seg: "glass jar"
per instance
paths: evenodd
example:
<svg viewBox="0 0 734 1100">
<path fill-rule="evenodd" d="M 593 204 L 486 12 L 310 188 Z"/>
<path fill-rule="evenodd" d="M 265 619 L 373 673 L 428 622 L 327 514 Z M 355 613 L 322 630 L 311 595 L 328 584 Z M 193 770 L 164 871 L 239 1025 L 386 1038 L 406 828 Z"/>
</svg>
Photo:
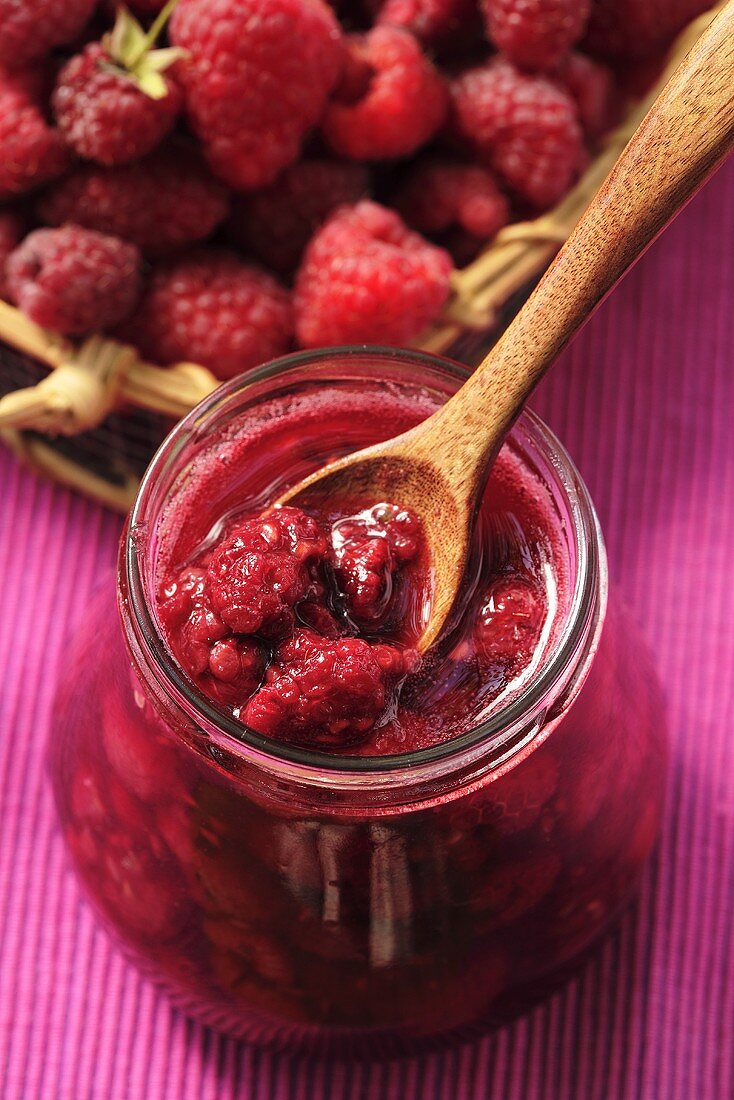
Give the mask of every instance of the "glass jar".
<svg viewBox="0 0 734 1100">
<path fill-rule="evenodd" d="M 422 354 L 360 349 L 294 355 L 230 383 L 206 399 L 169 436 L 146 474 L 121 543 L 116 614 L 112 587 L 100 595 L 66 659 L 51 746 L 51 772 L 61 821 L 76 867 L 91 897 L 140 967 L 193 1016 L 234 1036 L 321 1052 L 397 1052 L 506 1021 L 555 988 L 605 930 L 633 889 L 657 834 L 665 772 L 663 712 L 657 684 L 644 650 L 620 607 L 607 601 L 606 555 L 592 503 L 566 452 L 535 415 L 523 413 L 509 442 L 541 478 L 557 509 L 570 578 L 570 598 L 559 640 L 529 685 L 479 727 L 445 744 L 395 757 L 339 757 L 273 742 L 249 730 L 197 691 L 170 656 L 153 613 L 159 518 L 210 443 L 265 399 L 283 393 L 299 398 L 342 384 L 416 386 L 445 400 L 466 377 L 461 367 Z M 328 454 L 326 439 L 321 453 L 309 452 L 306 462 L 315 469 Z M 222 500 L 229 492 L 223 456 Z"/>
</svg>

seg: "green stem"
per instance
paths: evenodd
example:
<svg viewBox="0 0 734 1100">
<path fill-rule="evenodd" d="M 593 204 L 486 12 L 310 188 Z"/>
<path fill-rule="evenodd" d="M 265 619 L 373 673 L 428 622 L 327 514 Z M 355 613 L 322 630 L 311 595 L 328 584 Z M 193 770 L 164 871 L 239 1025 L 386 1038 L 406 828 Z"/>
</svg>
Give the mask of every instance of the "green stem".
<svg viewBox="0 0 734 1100">
<path fill-rule="evenodd" d="M 139 51 L 135 54 L 131 60 L 130 67 L 134 67 L 141 59 L 152 47 L 163 30 L 168 20 L 179 0 L 168 0 L 152 24 L 147 33 Z"/>
</svg>

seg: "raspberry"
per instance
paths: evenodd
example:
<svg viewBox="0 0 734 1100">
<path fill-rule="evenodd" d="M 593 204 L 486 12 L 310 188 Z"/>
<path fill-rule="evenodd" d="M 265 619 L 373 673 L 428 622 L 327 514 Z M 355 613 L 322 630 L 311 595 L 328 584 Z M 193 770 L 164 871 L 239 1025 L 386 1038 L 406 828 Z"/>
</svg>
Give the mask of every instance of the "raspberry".
<svg viewBox="0 0 734 1100">
<path fill-rule="evenodd" d="M 59 225 L 70 222 L 115 235 L 132 242 L 149 254 L 158 255 L 201 241 L 210 235 L 227 214 L 228 204 L 225 191 L 209 174 L 188 149 L 171 146 L 154 153 L 139 163 L 114 169 L 91 166 L 79 166 L 66 178 L 52 188 L 39 205 L 40 218 L 48 224 Z"/>
<path fill-rule="evenodd" d="M 508 677 L 514 668 L 527 666 L 539 642 L 547 608 L 540 596 L 529 583 L 515 576 L 499 578 L 491 588 L 487 599 L 478 616 L 474 631 L 474 642 L 480 662 L 486 668 L 500 666 Z"/>
<path fill-rule="evenodd" d="M 323 159 L 302 161 L 284 172 L 272 186 L 267 189 L 235 199 L 230 226 L 235 241 L 256 256 L 269 267 L 284 274 L 290 274 L 297 266 L 310 237 L 334 209 L 341 205 L 356 202 L 368 192 L 368 175 L 366 169 L 360 165 Z"/>
<path fill-rule="evenodd" d="M 551 69 L 583 35 L 589 16 L 591 0 L 480 0 L 489 38 L 509 59 L 520 67 L 535 70 Z"/>
<path fill-rule="evenodd" d="M 395 205 L 409 224 L 421 232 L 438 233 L 458 226 L 482 241 L 490 241 L 509 220 L 509 205 L 488 168 L 431 157 L 418 162 L 410 171 L 395 196 Z"/>
<path fill-rule="evenodd" d="M 442 125 L 448 111 L 448 96 L 444 81 L 412 35 L 393 27 L 379 26 L 365 35 L 352 38 L 349 44 L 358 61 L 368 65 L 372 71 L 364 92 L 353 101 L 341 102 L 337 97 L 327 108 L 321 125 L 326 141 L 337 154 L 356 160 L 382 160 L 410 155 L 428 141 Z"/>
<path fill-rule="evenodd" d="M 320 120 L 328 95 L 337 80 L 343 58 L 340 29 L 332 10 L 319 0 L 180 0 L 170 22 L 171 41 L 187 50 L 190 57 L 180 66 L 189 121 L 203 144 L 206 157 L 216 174 L 236 189 L 255 189 L 273 182 L 280 171 L 297 160 L 306 131 Z"/>
<path fill-rule="evenodd" d="M 116 67 L 107 49 L 99 43 L 92 43 L 65 65 L 60 74 L 52 102 L 58 125 L 67 142 L 81 156 L 106 165 L 124 164 L 140 158 L 153 150 L 172 128 L 181 107 L 182 97 L 180 89 L 169 77 L 161 75 L 167 91 L 159 98 L 153 98 L 137 84 L 130 73 Z"/>
<path fill-rule="evenodd" d="M 0 200 L 23 193 L 48 181 L 61 174 L 68 167 L 69 153 L 59 132 L 48 125 L 35 99 L 38 84 L 33 73 L 8 74 L 0 72 Z"/>
<path fill-rule="evenodd" d="M 448 296 L 452 264 L 449 255 L 407 228 L 396 213 L 377 204 L 366 201 L 337 211 L 315 235 L 307 249 L 296 282 L 296 326 L 298 339 L 303 347 L 370 342 L 401 345 L 410 342 L 437 318 Z"/>
<path fill-rule="evenodd" d="M 24 228 L 21 218 L 12 210 L 0 210 L 0 299 L 8 300 L 9 294 L 5 275 L 7 259 L 19 243 L 24 234 Z"/>
<path fill-rule="evenodd" d="M 614 125 L 618 108 L 618 99 L 613 75 L 610 69 L 583 54 L 575 52 L 568 55 L 554 74 L 554 78 L 571 94 L 576 103 L 581 123 L 587 138 L 596 139 Z"/>
<path fill-rule="evenodd" d="M 39 59 L 50 52 L 53 48 L 73 41 L 87 23 L 96 5 L 97 0 L 0 0 L 0 63 L 15 67 Z"/>
<path fill-rule="evenodd" d="M 147 290 L 133 320 L 121 335 L 135 344 L 144 356 L 165 366 L 182 360 L 192 360 L 210 368 L 220 378 L 228 378 L 288 351 L 292 332 L 292 311 L 289 294 L 275 279 L 256 266 L 242 262 L 235 254 L 223 249 L 196 249 L 181 258 L 159 264 L 153 271 Z"/>
<path fill-rule="evenodd" d="M 278 648 L 277 665 L 271 666 L 265 683 L 247 704 L 242 716 L 246 724 L 268 736 L 327 747 L 346 746 L 359 740 L 375 725 L 385 707 L 385 687 L 382 671 L 369 644 L 358 638 L 324 639 L 302 629 Z"/>
<path fill-rule="evenodd" d="M 409 512 L 396 510 L 387 505 L 378 505 L 366 512 L 335 524 L 332 534 L 334 574 L 349 617 L 360 627 L 374 627 L 386 614 L 394 591 L 395 577 L 401 567 L 417 556 L 421 534 L 419 521 Z"/>
<path fill-rule="evenodd" d="M 326 539 L 317 522 L 297 509 L 284 508 L 259 518 L 244 521 L 216 548 L 208 568 L 207 581 L 213 606 L 230 629 L 238 633 L 279 636 L 293 627 L 293 607 L 307 595 L 311 580 L 310 567 L 319 563 L 326 553 Z"/>
<path fill-rule="evenodd" d="M 476 16 L 475 0 L 386 0 L 382 4 L 376 21 L 378 25 L 387 24 L 408 30 L 421 42 L 438 48 L 454 42 L 458 38 L 462 37 L 467 28 L 467 23 L 474 31 L 473 22 Z"/>
<path fill-rule="evenodd" d="M 584 151 L 576 106 L 569 94 L 543 77 L 523 74 L 508 62 L 497 58 L 484 65 L 464 72 L 453 84 L 454 119 L 459 133 L 485 159 L 516 194 L 540 209 L 551 207 L 566 192 L 581 165 Z"/>
<path fill-rule="evenodd" d="M 140 291 L 140 257 L 137 249 L 124 241 L 75 226 L 69 226 L 59 229 L 43 229 L 32 232 L 13 253 L 7 263 L 7 281 L 13 299 L 32 320 L 43 327 L 68 335 L 78 336 L 115 325 L 132 311 Z"/>
<path fill-rule="evenodd" d="M 630 58 L 645 57 L 660 49 L 694 17 L 711 7 L 710 0 L 595 0 L 592 6 L 586 42 L 592 51 L 606 57 L 617 58 Z"/>
<path fill-rule="evenodd" d="M 229 636 L 215 642 L 210 651 L 208 670 L 210 674 L 206 689 L 222 702 L 229 705 L 239 704 L 251 697 L 261 684 L 265 670 L 265 658 L 262 648 L 252 640 Z"/>
</svg>

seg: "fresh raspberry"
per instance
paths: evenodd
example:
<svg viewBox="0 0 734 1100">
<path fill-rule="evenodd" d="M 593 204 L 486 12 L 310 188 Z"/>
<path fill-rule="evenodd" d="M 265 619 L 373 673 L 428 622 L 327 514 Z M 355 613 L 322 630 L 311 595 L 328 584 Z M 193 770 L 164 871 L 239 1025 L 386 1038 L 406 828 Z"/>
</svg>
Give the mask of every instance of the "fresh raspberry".
<svg viewBox="0 0 734 1100">
<path fill-rule="evenodd" d="M 306 246 L 313 233 L 338 206 L 356 202 L 367 194 L 369 181 L 366 169 L 361 165 L 323 159 L 302 161 L 285 171 L 270 188 L 235 199 L 229 226 L 234 240 L 272 269 L 288 275 L 297 267 Z"/>
<path fill-rule="evenodd" d="M 605 57 L 616 58 L 631 58 L 646 57 L 662 48 L 694 17 L 711 7 L 710 0 L 594 0 L 592 7 L 586 43 L 593 52 Z"/>
<path fill-rule="evenodd" d="M 138 163 L 113 169 L 91 166 L 80 166 L 48 192 L 39 205 L 40 218 L 47 224 L 58 225 L 70 222 L 115 235 L 130 241 L 151 255 L 159 255 L 204 240 L 227 215 L 228 201 L 224 190 L 198 161 L 188 148 L 172 146 L 156 152 Z"/>
<path fill-rule="evenodd" d="M 402 567 L 418 555 L 421 536 L 420 522 L 409 511 L 396 509 L 388 505 L 378 505 L 362 514 L 336 523 L 332 531 L 334 575 L 348 615 L 355 624 L 361 627 L 373 627 L 384 619 L 394 592 L 396 575 Z"/>
<path fill-rule="evenodd" d="M 591 0 L 480 0 L 489 38 L 511 61 L 523 68 L 542 71 L 553 68 L 582 36 L 589 18 Z"/>
<path fill-rule="evenodd" d="M 386 693 L 382 670 L 369 644 L 358 638 L 327 640 L 302 629 L 278 648 L 277 661 L 268 672 L 265 683 L 244 708 L 242 716 L 246 724 L 271 737 L 328 747 L 347 746 L 361 739 L 376 723 L 385 707 Z"/>
<path fill-rule="evenodd" d="M 107 49 L 99 43 L 92 43 L 65 65 L 60 74 L 52 102 L 58 125 L 67 142 L 81 156 L 106 165 L 124 164 L 139 159 L 157 147 L 173 126 L 182 105 L 182 94 L 175 82 L 164 74 L 160 75 L 167 91 L 159 98 L 153 98 L 142 89 L 129 74 L 116 66 Z"/>
<path fill-rule="evenodd" d="M 539 209 L 548 208 L 560 199 L 572 183 L 582 163 L 584 149 L 576 106 L 569 94 L 543 77 L 523 74 L 510 63 L 500 59 L 494 59 L 484 65 L 464 72 L 453 84 L 454 118 L 459 134 L 484 158 L 515 193 Z"/>
<path fill-rule="evenodd" d="M 6 279 L 6 264 L 9 257 L 19 243 L 24 234 L 24 228 L 22 220 L 16 212 L 11 210 L 0 210 L 0 299 L 9 299 L 9 291 Z"/>
<path fill-rule="evenodd" d="M 0 63 L 15 67 L 40 58 L 49 53 L 53 48 L 73 41 L 87 23 L 96 5 L 96 0 L 0 0 Z"/>
<path fill-rule="evenodd" d="M 296 282 L 296 325 L 298 340 L 303 347 L 370 342 L 402 345 L 414 339 L 437 318 L 448 296 L 452 263 L 448 254 L 409 230 L 396 213 L 377 204 L 366 201 L 337 211 L 315 235 L 307 249 Z"/>
<path fill-rule="evenodd" d="M 236 189 L 249 190 L 271 184 L 281 170 L 295 162 L 308 129 L 318 122 L 329 94 L 337 80 L 343 59 L 340 27 L 331 9 L 319 0 L 181 0 L 171 18 L 170 37 L 174 44 L 187 50 L 190 57 L 180 66 L 189 120 L 215 173 Z"/>
<path fill-rule="evenodd" d="M 468 27 L 475 31 L 476 11 L 476 0 L 386 0 L 380 6 L 378 16 L 376 21 L 378 25 L 387 24 L 408 30 L 422 43 L 438 48 L 453 44 L 456 39 L 461 39 Z"/>
<path fill-rule="evenodd" d="M 539 642 L 547 610 L 540 594 L 527 582 L 515 576 L 501 577 L 493 584 L 486 601 L 479 613 L 474 630 L 474 642 L 480 662 L 486 669 L 500 666 L 506 675 L 510 675 L 515 667 L 525 667 L 530 661 Z"/>
<path fill-rule="evenodd" d="M 69 152 L 59 132 L 48 125 L 35 98 L 38 82 L 33 74 L 23 72 L 15 74 L 0 72 L 0 200 L 20 194 L 49 181 L 62 173 L 69 163 Z"/>
<path fill-rule="evenodd" d="M 227 626 L 236 633 L 281 636 L 294 626 L 293 607 L 307 595 L 311 582 L 311 568 L 323 560 L 326 550 L 326 538 L 315 520 L 296 508 L 283 508 L 239 524 L 215 550 L 207 570 L 207 583 L 213 607 Z"/>
<path fill-rule="evenodd" d="M 231 251 L 210 248 L 194 250 L 181 258 L 160 263 L 153 271 L 148 287 L 134 318 L 122 335 L 136 345 L 145 357 L 164 365 L 189 359 L 208 367 L 220 378 L 228 378 L 286 352 L 290 345 L 293 325 L 290 295 L 274 278 L 255 265 L 244 263 Z"/>
<path fill-rule="evenodd" d="M 336 154 L 357 160 L 382 160 L 410 155 L 427 142 L 442 125 L 448 111 L 448 97 L 446 85 L 413 36 L 397 28 L 379 25 L 367 34 L 350 38 L 349 45 L 357 60 L 370 68 L 372 74 L 362 95 L 355 100 L 340 101 L 341 90 L 327 108 L 322 124 L 325 139 Z"/>
<path fill-rule="evenodd" d="M 37 324 L 65 335 L 80 336 L 93 331 L 107 329 L 117 324 L 132 311 L 140 291 L 140 257 L 137 249 L 124 241 L 75 226 L 68 226 L 60 229 L 43 229 L 32 232 L 11 255 L 7 263 L 7 281 L 13 300 Z"/>
<path fill-rule="evenodd" d="M 581 53 L 573 52 L 563 61 L 553 76 L 572 96 L 576 103 L 580 120 L 586 136 L 592 140 L 599 137 L 614 125 L 619 107 L 619 100 L 613 74 L 609 68 Z"/>
<path fill-rule="evenodd" d="M 493 174 L 488 168 L 428 156 L 413 166 L 394 197 L 395 206 L 412 227 L 424 233 L 439 233 L 458 226 L 482 241 L 489 242 L 509 220 L 510 215 L 508 202 L 500 190 Z"/>
</svg>

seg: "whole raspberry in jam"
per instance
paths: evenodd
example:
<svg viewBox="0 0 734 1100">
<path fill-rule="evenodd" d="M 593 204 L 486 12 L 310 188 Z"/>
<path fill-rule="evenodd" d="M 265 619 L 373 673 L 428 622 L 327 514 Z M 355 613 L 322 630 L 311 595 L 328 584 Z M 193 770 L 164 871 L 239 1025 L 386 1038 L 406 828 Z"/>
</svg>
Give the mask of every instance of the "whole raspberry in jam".
<svg viewBox="0 0 734 1100">
<path fill-rule="evenodd" d="M 393 595 L 396 575 L 405 564 L 416 558 L 419 552 L 420 522 L 409 512 L 383 504 L 334 525 L 332 536 L 333 547 L 332 558 L 335 578 L 349 618 L 360 627 L 373 627 L 384 618 Z"/>
<path fill-rule="evenodd" d="M 78 336 L 116 325 L 132 311 L 140 291 L 140 257 L 137 249 L 127 242 L 75 226 L 68 226 L 58 229 L 43 229 L 32 232 L 11 255 L 7 263 L 7 281 L 13 301 L 37 324 L 65 335 Z"/>
<path fill-rule="evenodd" d="M 206 580 L 213 608 L 232 631 L 243 634 L 262 634 L 269 637 L 281 637 L 293 628 L 294 608 L 308 593 L 312 580 L 311 567 L 320 564 L 326 553 L 326 537 L 316 521 L 297 508 L 276 509 L 262 517 L 246 520 L 237 526 L 216 548 L 209 563 Z"/>
<path fill-rule="evenodd" d="M 510 219 L 509 203 L 499 187 L 493 173 L 486 167 L 432 157 L 416 162 L 393 197 L 396 206 L 410 226 L 424 233 L 439 233 L 457 226 L 484 242 L 489 242 Z"/>
<path fill-rule="evenodd" d="M 396 212 L 371 202 L 365 201 L 337 211 L 316 234 L 307 248 L 295 286 L 296 330 L 299 343 L 304 347 L 367 342 L 379 342 L 399 345 L 408 343 L 436 320 L 449 294 L 452 263 L 449 255 L 406 227 Z"/>
<path fill-rule="evenodd" d="M 481 666 L 488 669 L 499 665 L 507 675 L 515 668 L 524 667 L 529 663 L 539 643 L 547 612 L 545 602 L 528 581 L 515 576 L 499 577 L 493 585 L 484 604 L 479 613 L 474 630 L 474 643 Z"/>
<path fill-rule="evenodd" d="M 366 79 L 360 95 L 351 90 L 338 89 L 324 116 L 322 130 L 327 143 L 338 155 L 357 160 L 373 161 L 408 156 L 425 144 L 438 130 L 444 121 L 448 110 L 448 94 L 444 80 L 422 50 L 416 39 L 407 32 L 388 26 L 378 26 L 364 36 L 356 36 L 349 40 L 349 49 L 355 56 L 356 63 L 364 67 Z"/>
<path fill-rule="evenodd" d="M 615 123 L 619 109 L 619 101 L 613 73 L 608 67 L 584 54 L 572 52 L 562 61 L 552 77 L 571 94 L 576 103 L 581 124 L 587 137 L 591 139 L 597 138 L 611 128 Z"/>
<path fill-rule="evenodd" d="M 211 176 L 188 146 L 172 145 L 153 153 L 139 163 L 113 168 L 80 165 L 47 192 L 39 204 L 38 211 L 45 224 L 58 225 L 70 222 L 122 237 L 152 255 L 164 254 L 207 239 L 229 211 L 226 191 Z"/>
<path fill-rule="evenodd" d="M 9 292 L 6 280 L 6 264 L 10 255 L 20 242 L 24 234 L 24 227 L 22 219 L 14 210 L 0 210 L 0 298 L 8 300 Z"/>
<path fill-rule="evenodd" d="M 178 259 L 162 262 L 154 269 L 139 308 L 130 324 L 121 335 L 135 343 L 144 356 L 157 363 L 166 365 L 185 360 L 193 361 L 208 367 L 221 379 L 229 378 L 284 353 L 290 347 L 293 325 L 290 295 L 275 279 L 257 266 L 241 261 L 237 255 L 225 249 L 203 248 L 190 252 Z"/>
<path fill-rule="evenodd" d="M 466 71 L 454 81 L 452 89 L 455 126 L 460 136 L 491 166 L 514 193 L 540 209 L 548 208 L 560 199 L 574 180 L 583 161 L 584 149 L 576 105 L 567 91 L 543 77 L 522 73 L 510 63 L 501 59 L 494 59 L 483 65 Z"/>
<path fill-rule="evenodd" d="M 334 12 L 320 0 L 180 0 L 172 15 L 169 34 L 173 43 L 189 52 L 180 69 L 189 120 L 214 171 L 233 188 L 247 190 L 272 183 L 280 171 L 296 161 L 308 130 L 320 120 L 328 96 L 337 81 L 343 60 L 341 34 Z"/>
<path fill-rule="evenodd" d="M 275 663 L 268 672 L 265 683 L 244 708 L 242 718 L 249 726 L 271 737 L 327 747 L 347 746 L 359 740 L 372 729 L 382 714 L 386 699 L 384 675 L 376 654 L 367 642 L 357 638 L 324 639 L 306 630 L 301 630 L 279 647 Z"/>
<path fill-rule="evenodd" d="M 113 47 L 93 42 L 68 62 L 61 71 L 52 101 L 54 113 L 60 129 L 69 145 L 81 156 L 106 165 L 124 164 L 139 159 L 155 149 L 172 128 L 181 108 L 182 94 L 176 83 L 164 73 L 154 74 L 161 85 L 156 96 L 151 95 L 143 78 L 136 79 L 136 70 L 126 70 L 111 51 Z"/>
<path fill-rule="evenodd" d="M 581 39 L 588 21 L 592 0 L 480 0 L 489 38 L 503 54 L 520 67 L 535 70 L 550 69 Z"/>
<path fill-rule="evenodd" d="M 68 166 L 70 159 L 69 151 L 59 131 L 48 124 L 35 95 L 37 82 L 32 74 L 24 72 L 11 74 L 0 71 L 0 200 L 16 196 L 39 186 L 60 175 Z"/>
<path fill-rule="evenodd" d="M 73 41 L 82 30 L 91 16 L 96 5 L 96 0 L 0 0 L 0 63 L 15 67 L 43 57 L 56 47 Z"/>
<path fill-rule="evenodd" d="M 357 202 L 369 192 L 369 177 L 365 167 L 354 163 L 323 159 L 302 160 L 287 170 L 268 188 L 235 198 L 228 227 L 235 242 L 253 254 L 270 268 L 284 274 L 290 274 L 297 267 L 305 248 L 314 232 L 338 206 Z"/>
</svg>

